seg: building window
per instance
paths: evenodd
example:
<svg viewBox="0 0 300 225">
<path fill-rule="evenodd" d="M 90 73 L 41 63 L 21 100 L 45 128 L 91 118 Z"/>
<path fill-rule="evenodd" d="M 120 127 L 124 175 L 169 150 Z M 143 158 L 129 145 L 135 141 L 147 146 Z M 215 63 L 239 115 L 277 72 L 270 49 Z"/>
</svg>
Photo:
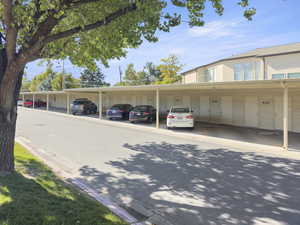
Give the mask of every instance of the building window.
<svg viewBox="0 0 300 225">
<path fill-rule="evenodd" d="M 242 64 L 238 64 L 234 65 L 234 80 L 243 80 L 244 78 Z"/>
<path fill-rule="evenodd" d="M 215 73 L 215 68 L 210 68 L 206 70 L 205 73 L 205 79 L 207 82 L 211 82 L 215 81 L 216 71 Z"/>
<path fill-rule="evenodd" d="M 260 63 L 258 62 L 254 62 L 250 63 L 246 63 L 236 64 L 234 66 L 234 80 L 250 80 L 259 79 L 260 69 Z"/>
<path fill-rule="evenodd" d="M 272 79 L 284 79 L 285 78 L 285 74 L 272 74 Z"/>
<path fill-rule="evenodd" d="M 300 73 L 288 73 L 288 78 L 294 79 L 295 78 L 300 78 Z"/>
</svg>

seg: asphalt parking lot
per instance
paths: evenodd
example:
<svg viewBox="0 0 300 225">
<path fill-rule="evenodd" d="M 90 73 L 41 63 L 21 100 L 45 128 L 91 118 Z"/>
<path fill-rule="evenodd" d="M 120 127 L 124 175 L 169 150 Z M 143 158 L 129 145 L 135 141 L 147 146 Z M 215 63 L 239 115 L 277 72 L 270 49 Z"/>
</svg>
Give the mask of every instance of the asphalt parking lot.
<svg viewBox="0 0 300 225">
<path fill-rule="evenodd" d="M 39 149 L 48 153 L 57 160 L 64 159 L 64 166 L 71 168 L 75 175 L 83 179 L 100 192 L 111 196 L 113 200 L 133 208 L 138 204 L 148 210 L 153 218 L 157 215 L 161 215 L 174 225 L 183 225 L 236 224 L 240 225 L 281 224 L 299 225 L 300 212 L 300 157 L 282 157 L 260 154 L 253 152 L 227 148 L 216 144 L 189 140 L 189 139 L 167 136 L 150 132 L 104 124 L 52 114 L 37 110 L 19 109 L 17 136 L 27 138 Z"/>
</svg>

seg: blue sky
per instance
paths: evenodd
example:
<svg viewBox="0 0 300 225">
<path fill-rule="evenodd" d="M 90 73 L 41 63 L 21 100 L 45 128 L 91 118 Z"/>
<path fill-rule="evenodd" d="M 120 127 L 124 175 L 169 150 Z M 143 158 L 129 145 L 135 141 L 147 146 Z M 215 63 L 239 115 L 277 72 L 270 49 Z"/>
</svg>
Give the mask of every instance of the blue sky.
<svg viewBox="0 0 300 225">
<path fill-rule="evenodd" d="M 168 33 L 158 33 L 159 41 L 155 43 L 144 42 L 138 49 L 128 49 L 127 57 L 120 60 L 110 60 L 108 69 L 100 64 L 99 65 L 106 76 L 106 81 L 113 84 L 119 81 L 119 74 L 118 69 L 120 65 L 123 71 L 129 63 L 134 63 L 136 69 L 142 69 L 146 62 L 160 63 L 160 59 L 166 57 L 171 54 L 177 54 L 184 66 L 183 71 L 211 62 L 215 60 L 245 51 L 257 48 L 275 45 L 285 44 L 295 42 L 300 42 L 300 24 L 299 20 L 300 10 L 300 0 L 250 0 L 251 5 L 256 6 L 257 12 L 252 21 L 248 21 L 242 16 L 243 10 L 236 4 L 237 0 L 224 0 L 225 8 L 224 16 L 217 16 L 210 6 L 205 11 L 205 19 L 206 23 L 204 27 L 198 27 L 190 28 L 185 22 L 173 29 Z M 45 67 L 37 65 L 36 61 L 27 66 L 27 77 L 30 79 L 34 76 L 44 71 Z M 72 73 L 74 77 L 79 77 L 82 69 L 72 65 L 69 61 L 65 61 L 65 71 Z M 61 63 L 55 63 L 54 69 L 58 71 L 62 70 Z"/>
</svg>

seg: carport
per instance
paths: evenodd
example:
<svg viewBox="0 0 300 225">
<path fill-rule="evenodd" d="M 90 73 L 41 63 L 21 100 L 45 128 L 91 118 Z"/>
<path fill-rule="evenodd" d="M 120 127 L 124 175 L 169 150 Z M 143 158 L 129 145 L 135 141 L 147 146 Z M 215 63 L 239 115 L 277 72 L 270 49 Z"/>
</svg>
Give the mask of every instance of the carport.
<svg viewBox="0 0 300 225">
<path fill-rule="evenodd" d="M 23 92 L 19 95 L 21 96 L 23 101 L 28 100 L 32 100 L 33 102 L 33 108 L 37 107 L 35 105 L 35 103 L 38 99 L 39 100 L 46 102 L 46 110 L 62 111 L 63 113 L 67 109 L 69 104 L 68 103 L 67 95 L 65 91 L 41 91 L 39 92 Z M 45 108 L 40 108 L 43 109 Z"/>
<path fill-rule="evenodd" d="M 107 108 L 114 104 L 123 103 L 128 103 L 133 105 L 146 104 L 152 104 L 157 110 L 155 128 L 161 128 L 161 118 L 165 117 L 167 109 L 172 105 L 178 105 L 181 104 L 193 107 L 195 120 L 200 122 L 205 123 L 243 128 L 259 129 L 269 131 L 277 131 L 282 132 L 282 145 L 284 149 L 288 149 L 289 143 L 288 135 L 289 131 L 300 134 L 300 81 L 296 79 L 286 79 L 284 80 L 267 80 L 201 83 L 185 84 L 159 85 L 135 86 L 121 86 L 94 88 L 81 88 L 64 90 L 64 95 L 66 110 L 70 114 L 70 103 L 72 99 L 88 97 L 98 105 L 100 119 L 104 119 L 103 114 Z M 34 94 L 44 94 L 47 96 L 57 93 L 50 92 L 46 93 L 43 92 Z M 25 95 L 34 93 L 21 93 Z M 47 97 L 47 101 L 49 106 L 49 97 Z"/>
</svg>

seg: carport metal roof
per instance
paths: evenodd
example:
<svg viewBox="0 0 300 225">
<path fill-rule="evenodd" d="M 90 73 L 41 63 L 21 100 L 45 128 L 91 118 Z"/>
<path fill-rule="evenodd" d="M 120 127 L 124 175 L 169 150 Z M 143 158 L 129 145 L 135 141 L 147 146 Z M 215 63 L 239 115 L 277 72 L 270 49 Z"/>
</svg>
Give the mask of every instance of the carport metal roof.
<svg viewBox="0 0 300 225">
<path fill-rule="evenodd" d="M 131 86 L 119 86 L 107 87 L 87 88 L 83 88 L 65 89 L 62 91 L 33 92 L 23 92 L 20 94 L 58 94 L 74 92 L 89 93 L 109 92 L 132 91 L 154 91 L 159 90 L 163 91 L 163 90 L 167 91 L 186 90 L 212 90 L 216 89 L 225 90 L 229 90 L 236 89 L 234 90 L 243 89 L 259 89 L 278 88 L 282 88 L 285 86 L 291 88 L 300 88 L 300 79 L 282 79 L 278 80 L 266 80 L 244 81 L 237 81 L 215 82 L 204 82 L 200 83 L 180 84 L 151 85 Z"/>
<path fill-rule="evenodd" d="M 37 92 L 21 92 L 21 94 L 35 94 L 37 95 L 42 94 L 40 95 L 47 94 L 64 94 L 67 92 L 63 91 L 39 91 Z"/>
</svg>

